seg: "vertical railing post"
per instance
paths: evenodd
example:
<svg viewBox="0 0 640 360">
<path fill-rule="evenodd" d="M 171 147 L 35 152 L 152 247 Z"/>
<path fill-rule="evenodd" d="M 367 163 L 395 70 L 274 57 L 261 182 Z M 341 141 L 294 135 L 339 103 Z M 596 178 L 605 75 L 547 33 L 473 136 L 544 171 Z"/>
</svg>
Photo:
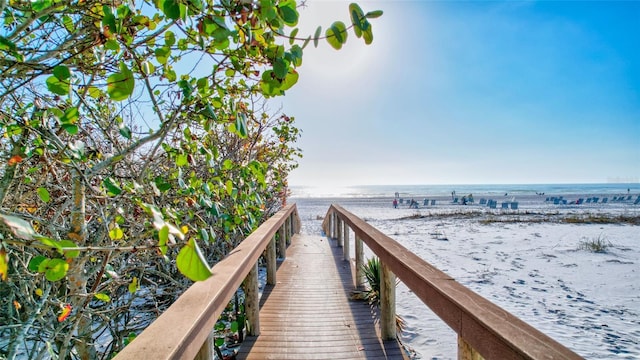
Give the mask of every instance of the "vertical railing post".
<svg viewBox="0 0 640 360">
<path fill-rule="evenodd" d="M 386 264 L 385 265 L 381 260 L 380 265 L 380 310 L 381 312 L 380 316 L 381 336 L 383 340 L 391 340 L 396 338 L 396 317 L 395 294 L 396 284 L 395 274 L 392 273 Z"/>
<path fill-rule="evenodd" d="M 213 344 L 215 343 L 215 338 L 214 331 L 211 331 L 209 335 L 203 344 L 199 351 L 194 360 L 214 360 L 214 348 Z"/>
<path fill-rule="evenodd" d="M 278 243 L 280 251 L 281 258 L 284 259 L 286 258 L 286 247 L 287 249 L 286 242 L 286 228 L 284 223 L 283 223 L 279 230 L 279 241 Z"/>
<path fill-rule="evenodd" d="M 285 227 L 286 240 L 286 244 L 287 246 L 290 245 L 291 241 L 291 233 L 290 228 L 291 230 L 291 224 L 290 219 L 291 218 L 287 217 L 284 222 L 283 226 Z"/>
<path fill-rule="evenodd" d="M 274 235 L 267 246 L 266 251 L 266 266 L 267 276 L 266 283 L 270 285 L 276 285 L 276 270 L 277 266 L 276 255 L 276 236 Z"/>
<path fill-rule="evenodd" d="M 458 360 L 484 360 L 484 358 L 467 342 L 460 336 L 458 336 Z"/>
<path fill-rule="evenodd" d="M 333 212 L 332 215 L 332 234 L 331 238 L 334 239 L 338 238 L 337 237 L 338 218 L 336 212 Z"/>
<path fill-rule="evenodd" d="M 343 225 L 343 260 L 348 261 L 350 260 L 350 252 L 349 231 L 349 227 L 347 223 L 343 221 L 342 223 Z"/>
<path fill-rule="evenodd" d="M 258 277 L 258 265 L 256 263 L 248 274 L 243 283 L 243 287 L 245 295 L 245 307 L 246 319 L 248 324 L 247 329 L 247 335 L 256 336 L 260 334 L 259 309 L 259 300 Z"/>
<path fill-rule="evenodd" d="M 364 266 L 364 248 L 362 239 L 359 236 L 355 235 L 355 248 L 356 270 L 356 288 L 364 288 L 365 282 L 365 278 L 363 266 Z"/>
<path fill-rule="evenodd" d="M 343 237 L 343 233 L 341 230 L 341 229 L 344 225 L 344 223 L 341 219 L 337 218 L 337 226 L 338 224 L 336 231 L 337 229 L 337 246 L 342 247 L 344 238 Z"/>
</svg>

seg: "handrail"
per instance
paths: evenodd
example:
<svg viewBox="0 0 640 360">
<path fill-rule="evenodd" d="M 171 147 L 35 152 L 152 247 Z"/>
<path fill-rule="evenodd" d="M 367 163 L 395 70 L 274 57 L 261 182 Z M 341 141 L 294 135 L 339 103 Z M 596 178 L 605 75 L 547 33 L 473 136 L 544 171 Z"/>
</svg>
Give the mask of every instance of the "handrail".
<svg viewBox="0 0 640 360">
<path fill-rule="evenodd" d="M 454 280 L 363 220 L 338 205 L 332 204 L 323 223 L 323 229 L 330 238 L 334 235 L 341 241 L 343 236 L 343 227 L 345 237 L 349 237 L 345 223 L 354 231 L 356 239 L 356 249 L 358 241 L 363 241 L 379 258 L 383 268 L 387 267 L 393 273 L 427 305 L 437 315 L 458 334 L 459 345 L 460 359 L 475 359 L 479 356 L 490 359 L 582 359 L 582 357 L 505 310 Z M 384 326 L 384 307 L 382 307 L 381 326 Z M 348 239 L 344 239 L 346 248 L 348 243 Z M 356 261 L 356 267 L 363 266 Z M 395 303 L 391 312 L 395 313 Z"/>
<path fill-rule="evenodd" d="M 275 234 L 280 230 L 281 249 L 285 248 L 292 234 L 299 232 L 300 222 L 296 205 L 290 204 L 279 211 L 266 221 L 237 246 L 231 253 L 212 267 L 213 276 L 204 281 L 194 283 L 159 317 L 118 354 L 114 359 L 192 359 L 196 357 L 212 358 L 211 350 L 208 346 L 209 337 L 219 317 L 243 281 L 254 273 L 257 289 L 257 261 L 266 249 L 271 255 L 267 256 L 267 271 L 274 270 L 268 276 L 275 286 Z M 255 318 L 252 332 L 260 332 Z M 257 308 L 257 297 L 252 307 Z M 246 303 L 247 313 L 250 305 Z M 249 313 L 246 318 L 251 321 Z M 274 266 L 269 266 L 270 261 Z"/>
</svg>

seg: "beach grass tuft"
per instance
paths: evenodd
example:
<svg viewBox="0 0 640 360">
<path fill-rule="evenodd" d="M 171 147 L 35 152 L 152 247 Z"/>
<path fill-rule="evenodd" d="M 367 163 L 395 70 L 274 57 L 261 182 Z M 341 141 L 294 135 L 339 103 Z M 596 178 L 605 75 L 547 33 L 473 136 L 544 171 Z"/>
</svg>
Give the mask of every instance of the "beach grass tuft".
<svg viewBox="0 0 640 360">
<path fill-rule="evenodd" d="M 590 238 L 592 239 L 585 238 L 580 242 L 579 247 L 580 250 L 584 250 L 596 253 L 606 253 L 608 248 L 612 247 L 613 245 L 609 240 L 608 242 L 605 235 L 601 234 L 596 238 Z"/>
</svg>

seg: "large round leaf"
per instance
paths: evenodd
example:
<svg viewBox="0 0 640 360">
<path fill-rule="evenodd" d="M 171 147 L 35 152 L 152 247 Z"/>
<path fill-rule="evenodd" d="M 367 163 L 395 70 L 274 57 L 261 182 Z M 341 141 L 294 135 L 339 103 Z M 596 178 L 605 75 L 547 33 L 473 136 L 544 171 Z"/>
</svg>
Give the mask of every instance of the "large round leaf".
<svg viewBox="0 0 640 360">
<path fill-rule="evenodd" d="M 107 82 L 107 91 L 110 98 L 116 101 L 121 101 L 127 99 L 133 92 L 134 86 L 135 84 L 133 74 L 126 66 L 121 66 L 121 71 L 113 74 L 108 77 Z"/>
<path fill-rule="evenodd" d="M 346 43 L 347 38 L 347 34 L 346 27 L 344 23 L 340 21 L 335 21 L 331 26 L 328 30 L 327 28 L 325 35 L 328 42 L 335 50 L 340 50 L 343 44 Z"/>
<path fill-rule="evenodd" d="M 176 263 L 178 268 L 181 273 L 193 281 L 201 281 L 209 278 L 212 274 L 206 260 L 194 239 L 192 237 L 180 251 L 176 259 Z"/>
</svg>

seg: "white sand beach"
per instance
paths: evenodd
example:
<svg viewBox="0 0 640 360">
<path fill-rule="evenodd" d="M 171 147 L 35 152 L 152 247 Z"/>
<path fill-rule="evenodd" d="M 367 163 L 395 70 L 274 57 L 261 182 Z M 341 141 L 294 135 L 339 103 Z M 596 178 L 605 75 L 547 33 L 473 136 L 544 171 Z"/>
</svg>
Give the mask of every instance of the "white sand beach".
<svg viewBox="0 0 640 360">
<path fill-rule="evenodd" d="M 598 203 L 586 202 L 593 194 L 571 194 L 563 197 L 568 203 L 547 201 L 548 195 L 517 196 L 518 209 L 501 209 L 502 202 L 513 200 L 508 196 L 497 197 L 497 210 L 479 204 L 481 196 L 474 196 L 474 204 L 465 205 L 452 204 L 451 196 L 433 196 L 437 204 L 424 206 L 424 198 L 416 199 L 419 209 L 410 209 L 404 200 L 397 210 L 392 207 L 393 194 L 387 197 L 291 198 L 290 202 L 296 202 L 303 222 L 303 233 L 321 233 L 321 221 L 330 204 L 337 203 L 367 221 L 464 285 L 512 313 L 587 359 L 640 359 L 640 225 L 620 222 L 596 223 L 601 217 L 640 217 L 640 205 L 633 205 L 636 195 L 630 200 L 614 201 L 602 202 L 602 194 Z M 415 351 L 415 357 L 425 359 L 456 359 L 457 339 L 455 334 L 403 285 L 399 284 L 397 290 L 398 312 L 406 321 L 407 327 L 402 336 L 403 342 Z M 584 243 L 598 241 L 608 246 L 604 252 L 593 252 L 582 248 Z M 594 220 L 590 223 L 566 223 L 562 219 L 583 219 L 588 217 Z M 574 204 L 582 197 L 583 204 Z"/>
</svg>

